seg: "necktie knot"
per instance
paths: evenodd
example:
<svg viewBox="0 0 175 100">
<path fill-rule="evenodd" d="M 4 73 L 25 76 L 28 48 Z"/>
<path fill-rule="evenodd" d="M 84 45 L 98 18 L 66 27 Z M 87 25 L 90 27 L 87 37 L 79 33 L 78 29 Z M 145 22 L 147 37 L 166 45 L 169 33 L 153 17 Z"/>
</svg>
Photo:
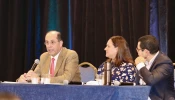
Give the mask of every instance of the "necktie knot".
<svg viewBox="0 0 175 100">
<path fill-rule="evenodd" d="M 55 58 L 52 58 L 52 62 L 54 62 Z"/>
</svg>

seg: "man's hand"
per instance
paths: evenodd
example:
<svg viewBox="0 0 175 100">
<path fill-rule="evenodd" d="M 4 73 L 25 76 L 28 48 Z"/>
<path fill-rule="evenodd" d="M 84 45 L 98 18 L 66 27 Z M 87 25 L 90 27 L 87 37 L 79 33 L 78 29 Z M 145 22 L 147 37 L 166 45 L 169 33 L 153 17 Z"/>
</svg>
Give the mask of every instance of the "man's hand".
<svg viewBox="0 0 175 100">
<path fill-rule="evenodd" d="M 26 73 L 22 74 L 19 78 L 18 80 L 17 78 L 17 82 L 26 83 L 27 83 Z"/>
<path fill-rule="evenodd" d="M 31 81 L 31 78 L 39 78 L 38 74 L 36 74 L 33 70 L 29 70 L 27 74 L 26 75 L 27 80 L 30 81 Z"/>
<path fill-rule="evenodd" d="M 145 63 L 146 60 L 142 57 L 137 57 L 135 60 L 135 64 L 137 65 L 142 62 L 143 63 Z"/>
</svg>

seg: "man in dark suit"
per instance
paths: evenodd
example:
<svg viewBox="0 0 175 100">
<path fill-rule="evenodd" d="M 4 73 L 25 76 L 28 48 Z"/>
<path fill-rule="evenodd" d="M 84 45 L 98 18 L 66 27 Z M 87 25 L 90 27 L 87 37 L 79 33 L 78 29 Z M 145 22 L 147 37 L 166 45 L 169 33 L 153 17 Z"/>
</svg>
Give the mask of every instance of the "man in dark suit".
<svg viewBox="0 0 175 100">
<path fill-rule="evenodd" d="M 81 78 L 80 77 L 80 72 L 78 66 L 79 61 L 77 53 L 74 51 L 61 46 L 63 46 L 63 42 L 61 38 L 61 33 L 56 31 L 50 31 L 46 34 L 45 39 L 45 43 L 47 51 L 40 56 L 40 61 L 35 70 L 33 71 L 31 70 L 27 73 L 22 74 L 18 80 L 18 82 L 25 82 L 23 83 L 30 81 L 32 77 L 39 77 L 46 74 L 50 74 L 51 75 L 50 80 L 51 83 L 61 83 L 65 80 L 68 80 L 69 82 L 73 81 L 74 82 L 80 82 Z"/>
<path fill-rule="evenodd" d="M 166 55 L 159 51 L 159 44 L 155 37 L 151 35 L 146 35 L 139 38 L 136 50 L 137 50 L 138 56 L 135 60 L 136 68 L 137 66 L 138 72 L 137 83 L 139 83 L 141 85 L 150 85 L 151 87 L 151 89 L 150 94 L 148 100 L 175 100 L 174 95 L 174 82 L 173 77 L 174 73 L 174 69 L 172 61 Z"/>
</svg>

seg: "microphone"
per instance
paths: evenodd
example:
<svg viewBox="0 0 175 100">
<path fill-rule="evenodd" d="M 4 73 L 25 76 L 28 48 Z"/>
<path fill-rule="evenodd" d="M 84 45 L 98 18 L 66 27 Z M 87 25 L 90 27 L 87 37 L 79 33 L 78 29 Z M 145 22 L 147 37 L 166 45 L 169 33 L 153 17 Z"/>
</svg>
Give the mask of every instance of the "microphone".
<svg viewBox="0 0 175 100">
<path fill-rule="evenodd" d="M 34 72 L 34 70 L 39 63 L 39 59 L 35 59 L 34 63 L 31 68 L 31 70 L 33 70 Z"/>
</svg>

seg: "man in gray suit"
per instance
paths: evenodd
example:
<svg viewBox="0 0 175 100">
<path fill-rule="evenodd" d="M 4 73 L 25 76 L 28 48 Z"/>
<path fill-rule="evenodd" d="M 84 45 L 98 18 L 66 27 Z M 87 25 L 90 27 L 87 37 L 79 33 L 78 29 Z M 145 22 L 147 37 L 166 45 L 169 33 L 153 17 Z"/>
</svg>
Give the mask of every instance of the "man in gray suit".
<svg viewBox="0 0 175 100">
<path fill-rule="evenodd" d="M 27 73 L 22 74 L 18 80 L 18 82 L 25 82 L 23 83 L 30 81 L 32 77 L 40 77 L 45 74 L 49 74 L 51 75 L 50 82 L 53 83 L 61 83 L 64 81 L 62 80 L 67 80 L 70 82 L 80 82 L 81 78 L 80 77 L 80 72 L 78 66 L 79 61 L 77 53 L 74 51 L 61 46 L 63 46 L 63 42 L 61 38 L 61 33 L 56 31 L 50 31 L 46 34 L 45 39 L 45 43 L 47 51 L 40 56 L 40 61 L 35 70 L 33 71 L 31 70 Z"/>
<path fill-rule="evenodd" d="M 166 55 L 159 51 L 159 44 L 155 37 L 151 35 L 146 35 L 139 38 L 136 50 L 137 50 L 138 56 L 135 60 L 136 68 L 137 66 L 138 72 L 137 83 L 139 83 L 141 85 L 150 85 L 151 87 L 150 95 L 149 96 L 148 100 L 175 100 L 174 97 L 174 82 L 173 77 L 174 73 L 174 69 L 172 61 Z"/>
</svg>

